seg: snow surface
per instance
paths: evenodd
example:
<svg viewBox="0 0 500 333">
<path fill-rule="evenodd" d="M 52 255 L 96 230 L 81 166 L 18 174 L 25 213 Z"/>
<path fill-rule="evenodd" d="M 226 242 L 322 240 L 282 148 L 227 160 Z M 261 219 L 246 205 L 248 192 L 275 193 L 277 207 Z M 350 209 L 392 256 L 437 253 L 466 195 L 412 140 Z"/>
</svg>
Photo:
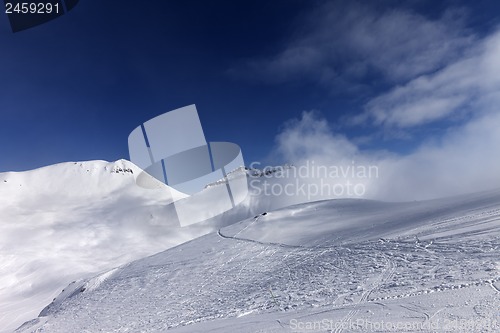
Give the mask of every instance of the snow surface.
<svg viewBox="0 0 500 333">
<path fill-rule="evenodd" d="M 138 167 L 127 161 L 122 160 L 112 163 L 101 161 L 64 163 L 26 172 L 0 173 L 0 332 L 10 332 L 24 322 L 37 316 L 44 307 L 61 292 L 62 288 L 74 280 L 90 276 L 142 257 L 153 254 L 205 233 L 213 229 L 200 226 L 188 229 L 172 226 L 168 204 L 174 198 L 181 198 L 182 194 L 160 183 L 156 183 L 156 189 L 146 190 L 135 185 L 134 176 L 138 171 Z"/>
<path fill-rule="evenodd" d="M 147 189 L 137 186 L 134 178 L 140 174 L 140 169 L 129 161 L 120 160 L 115 162 L 95 161 L 63 163 L 25 172 L 0 173 L 0 333 L 9 332 L 28 320 L 35 317 L 72 281 L 91 276 L 136 259 L 159 252 L 207 233 L 216 231 L 219 227 L 233 223 L 265 211 L 304 201 L 301 197 L 268 197 L 260 195 L 250 195 L 239 207 L 202 223 L 180 228 L 172 200 L 181 200 L 187 196 L 153 179 L 141 179 L 141 184 L 149 185 Z M 257 171 L 240 168 L 231 173 L 229 177 L 254 177 L 255 189 L 261 185 Z M 217 191 L 218 185 L 225 186 L 226 179 L 204 189 L 205 205 L 217 204 L 213 191 Z M 265 179 L 270 182 L 278 182 L 283 180 Z"/>
<path fill-rule="evenodd" d="M 366 200 L 345 199 L 306 203 L 258 215 L 154 255 L 123 265 L 104 273 L 72 283 L 36 318 L 20 327 L 19 332 L 162 332 L 168 329 L 177 332 L 350 332 L 354 331 L 469 332 L 500 332 L 500 190 L 429 201 L 402 203 L 389 203 Z"/>
</svg>

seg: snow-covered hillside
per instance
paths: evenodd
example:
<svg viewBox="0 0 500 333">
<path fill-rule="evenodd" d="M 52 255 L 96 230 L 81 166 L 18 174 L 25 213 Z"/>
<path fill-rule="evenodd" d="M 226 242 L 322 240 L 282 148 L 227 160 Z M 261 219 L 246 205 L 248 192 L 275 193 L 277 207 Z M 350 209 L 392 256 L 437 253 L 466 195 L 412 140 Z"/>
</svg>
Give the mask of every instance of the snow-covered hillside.
<svg viewBox="0 0 500 333">
<path fill-rule="evenodd" d="M 158 183 L 156 189 L 146 190 L 135 185 L 134 176 L 139 169 L 129 161 L 122 160 L 112 163 L 97 161 L 64 163 L 26 172 L 0 173 L 0 332 L 11 331 L 26 321 L 34 317 L 70 282 L 163 250 L 212 230 L 199 226 L 187 229 L 176 228 L 169 219 L 171 212 L 168 203 L 172 201 L 172 196 L 183 197 L 181 194 L 166 186 Z"/>
<path fill-rule="evenodd" d="M 42 312 L 42 316 L 24 325 L 19 332 L 162 332 L 170 328 L 173 332 L 294 332 L 314 331 L 331 332 L 371 331 L 452 332 L 499 332 L 500 325 L 500 190 L 429 201 L 404 203 L 388 203 L 365 200 L 344 199 L 302 204 L 258 215 L 152 256 L 126 264 L 90 279 L 84 279 L 69 285 L 61 295 Z"/>
<path fill-rule="evenodd" d="M 297 203 L 298 197 L 269 197 L 252 194 L 237 208 L 204 222 L 181 228 L 172 203 L 173 199 L 183 199 L 185 195 L 151 178 L 146 189 L 136 185 L 135 178 L 141 171 L 130 161 L 120 160 L 115 162 L 96 161 L 63 163 L 25 172 L 0 173 L 0 333 L 8 332 L 35 316 L 70 282 L 164 250 L 176 245 L 261 212 Z M 217 186 L 225 186 L 225 179 L 204 189 L 208 205 L 217 198 L 210 193 L 217 190 Z M 257 176 L 258 171 L 241 168 L 232 173 L 231 177 Z"/>
</svg>

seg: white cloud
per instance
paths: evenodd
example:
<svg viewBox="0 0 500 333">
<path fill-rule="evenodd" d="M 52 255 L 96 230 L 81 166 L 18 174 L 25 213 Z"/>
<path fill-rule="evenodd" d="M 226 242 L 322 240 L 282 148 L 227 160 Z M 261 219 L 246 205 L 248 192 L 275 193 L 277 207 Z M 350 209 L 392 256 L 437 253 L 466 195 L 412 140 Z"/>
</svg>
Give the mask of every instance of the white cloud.
<svg viewBox="0 0 500 333">
<path fill-rule="evenodd" d="M 276 139 L 277 143 L 277 153 L 288 161 L 298 161 L 305 158 L 312 159 L 321 159 L 324 155 L 336 160 L 343 159 L 352 159 L 358 152 L 357 147 L 353 144 L 345 137 L 341 135 L 334 135 L 328 123 L 325 119 L 321 119 L 317 113 L 313 112 L 303 112 L 300 120 L 296 119 L 291 120 L 286 123 L 283 129 Z"/>
<path fill-rule="evenodd" d="M 298 166 L 314 161 L 315 165 L 338 166 L 347 165 L 354 160 L 356 165 L 369 167 L 374 165 L 378 167 L 378 178 L 358 179 L 366 188 L 366 197 L 383 200 L 398 201 L 428 199 L 496 188 L 500 187 L 500 155 L 497 150 L 500 145 L 500 109 L 482 114 L 465 125 L 448 130 L 441 139 L 424 143 L 414 152 L 407 155 L 390 154 L 384 151 L 363 152 L 353 143 L 341 135 L 334 134 L 324 119 L 319 118 L 312 113 L 304 113 L 301 119 L 290 122 L 277 137 L 277 145 L 275 153 Z M 343 179 L 326 180 L 341 183 Z M 310 182 L 318 182 L 313 178 Z"/>
<path fill-rule="evenodd" d="M 401 127 L 405 128 L 424 124 L 439 120 L 458 112 L 482 112 L 498 105 L 500 85 L 500 31 L 483 40 L 471 45 L 467 55 L 433 74 L 421 76 L 412 80 L 406 84 L 395 88 L 388 92 L 372 100 L 367 104 L 365 113 L 354 118 L 355 123 L 371 120 L 377 125 L 383 125 L 391 127 Z"/>
<path fill-rule="evenodd" d="M 497 151 L 500 144 L 500 112 L 487 114 L 461 127 L 451 130 L 438 142 L 424 144 L 415 152 L 406 156 L 396 156 L 378 161 L 381 174 L 381 179 L 374 191 L 374 196 L 394 200 L 401 198 L 409 200 L 439 197 L 484 190 L 500 187 L 500 156 Z"/>
<path fill-rule="evenodd" d="M 419 143 L 414 151 L 408 154 L 394 154 L 382 150 L 364 151 L 357 146 L 355 139 L 351 140 L 338 133 L 334 133 L 328 122 L 314 113 L 304 112 L 301 119 L 288 122 L 276 139 L 277 145 L 275 152 L 286 160 L 299 165 L 311 160 L 324 165 L 344 165 L 353 159 L 357 165 L 378 165 L 379 177 L 362 182 L 367 187 L 366 196 L 386 200 L 405 200 L 426 199 L 496 188 L 500 187 L 500 155 L 497 150 L 500 145 L 500 39 L 500 32 L 496 32 L 481 41 L 461 58 L 453 62 L 431 75 L 421 76 L 366 103 L 366 111 L 358 120 L 372 120 L 376 126 L 383 126 L 385 132 L 423 126 L 430 122 L 460 115 L 460 122 L 453 122 L 440 133 Z"/>
<path fill-rule="evenodd" d="M 299 77 L 314 79 L 323 84 L 334 86 L 340 82 L 363 83 L 365 78 L 376 72 L 394 84 L 392 88 L 367 102 L 362 113 L 349 119 L 351 123 L 381 129 L 384 136 L 412 134 L 411 129 L 426 130 L 431 123 L 441 121 L 441 132 L 429 137 L 415 146 L 412 152 L 405 154 L 390 153 L 383 150 L 364 151 L 358 146 L 356 138 L 350 139 L 332 130 L 333 126 L 313 112 L 305 112 L 300 119 L 289 121 L 276 138 L 275 154 L 296 165 L 303 165 L 310 161 L 325 165 L 345 165 L 352 161 L 359 165 L 378 165 L 379 178 L 362 181 L 367 188 L 366 196 L 384 200 L 405 200 L 426 199 L 500 187 L 500 130 L 500 30 L 480 39 L 465 28 L 463 12 L 448 11 L 438 19 L 430 19 L 404 9 L 379 10 L 369 5 L 352 2 L 343 6 L 330 2 L 309 15 L 307 27 L 283 51 L 272 58 L 253 61 L 249 65 L 255 75 L 262 75 L 276 81 Z"/>
<path fill-rule="evenodd" d="M 473 41 L 474 37 L 466 32 L 463 13 L 457 10 L 449 10 L 440 19 L 432 20 L 405 9 L 390 9 L 380 10 L 368 4 L 361 4 L 357 2 L 340 3 L 335 1 L 322 4 L 308 15 L 304 22 L 300 22 L 301 29 L 281 52 L 271 57 L 248 61 L 243 67 L 233 71 L 253 78 L 257 77 L 272 82 L 279 82 L 298 77 L 304 77 L 328 86 L 338 86 L 347 82 L 354 84 L 353 80 L 361 78 L 368 74 L 375 72 L 394 82 L 400 82 L 440 68 L 449 60 L 460 56 L 462 49 Z"/>
</svg>

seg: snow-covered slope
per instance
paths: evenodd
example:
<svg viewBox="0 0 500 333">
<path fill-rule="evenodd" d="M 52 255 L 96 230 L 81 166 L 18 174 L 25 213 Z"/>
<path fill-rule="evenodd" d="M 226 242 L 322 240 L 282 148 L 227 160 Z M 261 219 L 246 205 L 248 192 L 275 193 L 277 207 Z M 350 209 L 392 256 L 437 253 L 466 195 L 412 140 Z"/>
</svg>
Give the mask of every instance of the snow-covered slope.
<svg viewBox="0 0 500 333">
<path fill-rule="evenodd" d="M 0 173 L 0 333 L 7 332 L 38 314 L 69 282 L 166 249 L 263 211 L 286 206 L 297 202 L 297 198 L 287 197 L 270 198 L 252 193 L 238 208 L 201 223 L 180 229 L 172 200 L 185 198 L 185 195 L 152 179 L 148 180 L 148 189 L 137 186 L 134 179 L 141 171 L 133 164 L 125 159 L 114 162 L 96 161 L 63 163 L 25 172 Z M 217 197 L 210 194 L 220 186 L 225 186 L 225 178 L 216 184 L 211 184 L 203 191 L 208 205 L 217 204 Z M 258 170 L 248 170 L 241 168 L 232 173 L 231 177 L 258 177 Z"/>
<path fill-rule="evenodd" d="M 168 205 L 173 196 L 182 198 L 182 194 L 159 183 L 156 189 L 146 190 L 135 185 L 134 175 L 139 169 L 128 161 L 120 160 L 113 163 L 98 161 L 64 163 L 26 172 L 0 173 L 0 333 L 13 330 L 25 321 L 36 316 L 66 285 L 72 281 L 163 250 L 209 231 L 204 227 L 185 229 L 176 228 L 169 219 L 170 213 Z"/>
<path fill-rule="evenodd" d="M 42 316 L 24 325 L 20 332 L 162 332 L 170 328 L 174 332 L 284 332 L 311 331 L 311 326 L 322 332 L 377 331 L 404 331 L 397 328 L 385 329 L 379 325 L 408 325 L 406 331 L 496 332 L 500 330 L 500 190 L 423 202 L 395 203 L 345 199 L 303 204 L 259 215 L 149 257 L 125 265 L 92 278 L 75 282 L 42 312 Z"/>
</svg>

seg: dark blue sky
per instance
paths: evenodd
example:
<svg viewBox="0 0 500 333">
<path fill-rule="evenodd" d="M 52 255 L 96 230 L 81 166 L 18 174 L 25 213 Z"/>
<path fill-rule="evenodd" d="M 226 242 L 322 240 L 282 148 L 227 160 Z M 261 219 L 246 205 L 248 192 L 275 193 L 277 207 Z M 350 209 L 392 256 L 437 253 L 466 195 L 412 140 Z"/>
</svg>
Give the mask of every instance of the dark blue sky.
<svg viewBox="0 0 500 333">
<path fill-rule="evenodd" d="M 362 143 L 366 149 L 378 148 L 403 152 L 415 148 L 421 139 L 440 131 L 442 123 L 437 122 L 412 130 L 411 139 L 381 134 L 378 127 L 368 122 L 359 126 L 347 125 L 345 119 L 362 113 L 376 96 L 419 75 L 439 70 L 462 51 L 460 44 L 418 72 L 385 71 L 386 59 L 342 38 L 352 25 L 376 19 L 380 20 L 396 11 L 402 13 L 403 23 L 424 25 L 428 22 L 443 21 L 450 25 L 449 31 L 436 30 L 437 43 L 449 37 L 458 40 L 486 35 L 496 26 L 499 9 L 495 1 L 475 1 L 473 8 L 460 1 L 412 1 L 404 7 L 398 7 L 395 1 L 363 2 L 278 0 L 270 1 L 99 1 L 81 0 L 77 7 L 65 15 L 43 25 L 14 34 L 10 30 L 6 16 L 0 13 L 0 172 L 25 170 L 59 162 L 96 159 L 114 160 L 128 157 L 127 138 L 131 130 L 152 117 L 185 105 L 196 104 L 208 141 L 233 141 L 241 146 L 246 161 L 267 159 L 275 143 L 275 137 L 287 120 L 299 117 L 304 110 L 319 110 L 337 132 L 353 139 L 371 137 Z M 340 25 L 337 21 L 350 13 L 357 17 Z M 396 57 L 412 68 L 411 59 L 398 53 Z M 460 34 L 454 34 L 454 19 L 459 21 Z M 409 132 L 408 127 L 391 132 Z M 322 48 L 327 41 L 332 47 Z M 375 38 L 384 39 L 382 33 Z"/>
</svg>

